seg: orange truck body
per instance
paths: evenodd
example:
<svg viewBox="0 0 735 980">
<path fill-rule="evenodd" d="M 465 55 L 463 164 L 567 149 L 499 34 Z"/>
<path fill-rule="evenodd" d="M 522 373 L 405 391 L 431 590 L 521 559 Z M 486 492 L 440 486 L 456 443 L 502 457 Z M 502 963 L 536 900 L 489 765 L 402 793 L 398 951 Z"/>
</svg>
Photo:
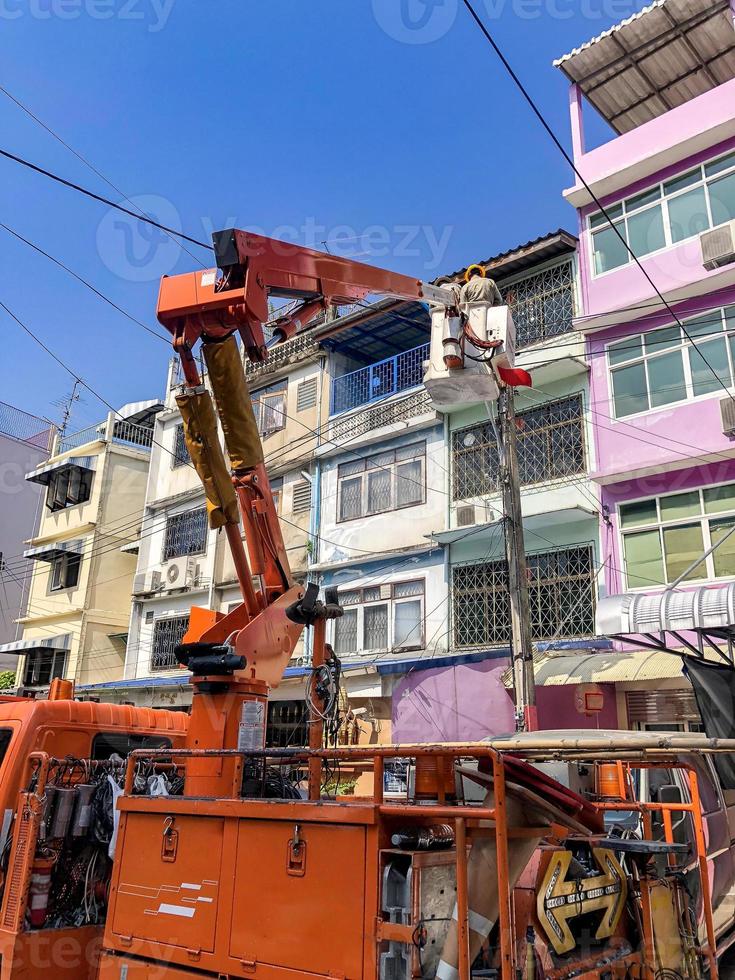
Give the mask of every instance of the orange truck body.
<svg viewBox="0 0 735 980">
<path fill-rule="evenodd" d="M 37 700 L 2 697 L 0 701 L 0 816 L 2 823 L 2 847 L 12 834 L 13 844 L 0 913 L 0 980 L 90 980 L 96 975 L 103 926 L 85 926 L 77 928 L 27 930 L 25 923 L 25 907 L 28 896 L 28 872 L 19 879 L 13 875 L 12 855 L 23 832 L 23 815 L 28 810 L 25 792 L 31 773 L 29 757 L 37 751 L 58 758 L 91 759 L 95 752 L 95 740 L 102 735 L 122 745 L 126 740 L 135 745 L 138 739 L 164 738 L 175 747 L 183 745 L 188 722 L 186 714 L 126 706 L 69 700 Z"/>
</svg>

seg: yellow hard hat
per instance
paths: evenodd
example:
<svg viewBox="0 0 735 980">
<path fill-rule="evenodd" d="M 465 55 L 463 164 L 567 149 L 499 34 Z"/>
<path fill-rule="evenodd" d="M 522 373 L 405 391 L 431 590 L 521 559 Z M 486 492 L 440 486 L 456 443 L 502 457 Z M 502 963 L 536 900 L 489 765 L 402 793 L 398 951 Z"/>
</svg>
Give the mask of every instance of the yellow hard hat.
<svg viewBox="0 0 735 980">
<path fill-rule="evenodd" d="M 486 277 L 486 270 L 484 266 L 480 264 L 471 264 L 467 269 L 464 276 L 465 282 L 469 282 L 471 278 L 474 273 L 479 273 L 482 277 Z"/>
</svg>

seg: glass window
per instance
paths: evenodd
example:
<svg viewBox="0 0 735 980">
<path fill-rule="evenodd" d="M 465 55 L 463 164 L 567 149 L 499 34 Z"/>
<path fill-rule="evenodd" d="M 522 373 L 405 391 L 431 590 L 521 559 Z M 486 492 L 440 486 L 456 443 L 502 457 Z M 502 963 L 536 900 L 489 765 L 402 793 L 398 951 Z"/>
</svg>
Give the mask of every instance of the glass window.
<svg viewBox="0 0 735 980">
<path fill-rule="evenodd" d="M 679 196 L 668 200 L 668 207 L 671 236 L 673 242 L 678 242 L 697 235 L 709 227 L 709 221 L 705 191 L 704 187 L 698 187 Z"/>
<path fill-rule="evenodd" d="M 620 514 L 621 526 L 625 528 L 634 527 L 657 522 L 658 518 L 656 499 L 652 499 L 621 505 L 620 508 Z"/>
<path fill-rule="evenodd" d="M 722 332 L 722 310 L 716 310 L 700 316 L 684 321 L 685 337 L 696 338 L 703 338 Z"/>
<path fill-rule="evenodd" d="M 665 247 L 666 243 L 663 214 L 660 206 L 645 210 L 629 217 L 627 221 L 628 235 L 628 241 L 631 248 L 636 255 L 645 255 Z"/>
<path fill-rule="evenodd" d="M 187 465 L 191 463 L 191 458 L 186 443 L 184 431 L 184 424 L 176 425 L 174 441 L 174 451 L 171 464 L 173 469 L 183 465 Z"/>
<path fill-rule="evenodd" d="M 366 512 L 370 514 L 384 512 L 391 509 L 391 470 L 375 470 L 367 474 L 367 503 Z"/>
<path fill-rule="evenodd" d="M 253 394 L 253 408 L 261 437 L 266 438 L 276 432 L 285 428 L 287 416 L 286 410 L 287 382 L 279 382 L 278 384 L 261 390 Z"/>
<path fill-rule="evenodd" d="M 58 511 L 90 500 L 93 471 L 84 468 L 75 466 L 66 466 L 53 474 L 48 485 L 46 504 L 47 510 Z"/>
<path fill-rule="evenodd" d="M 647 354 L 652 354 L 661 353 L 672 347 L 680 345 L 682 341 L 681 331 L 678 325 L 675 326 L 659 329 L 644 335 L 645 349 Z"/>
<path fill-rule="evenodd" d="M 729 387 L 731 380 L 727 345 L 724 337 L 701 342 L 695 347 L 689 347 L 689 361 L 693 392 L 695 396 L 702 395 L 721 390 L 722 386 Z M 718 383 L 718 377 L 723 384 Z"/>
<path fill-rule="evenodd" d="M 616 205 L 606 208 L 606 215 L 601 212 L 598 212 L 590 216 L 590 226 L 594 228 L 599 227 L 607 227 L 608 223 L 608 218 L 613 221 L 623 215 L 623 204 Z"/>
<path fill-rule="evenodd" d="M 629 253 L 625 244 L 625 227 L 623 223 L 616 223 L 615 230 L 611 227 L 605 227 L 593 233 L 593 242 L 595 270 L 598 275 L 626 264 L 629 259 Z M 620 235 L 624 236 L 622 241 Z"/>
<path fill-rule="evenodd" d="M 362 512 L 362 503 L 361 499 L 362 491 L 362 477 L 343 480 L 340 484 L 340 520 L 343 521 L 355 519 L 360 517 Z"/>
<path fill-rule="evenodd" d="M 657 407 L 681 400 L 686 394 L 686 389 L 682 351 L 675 351 L 658 357 L 648 361 L 648 380 L 650 391 L 650 401 L 652 407 Z"/>
<path fill-rule="evenodd" d="M 163 554 L 162 561 L 167 561 L 173 558 L 204 553 L 206 549 L 207 534 L 208 526 L 206 508 L 200 508 L 171 516 L 167 519 L 165 532 Z"/>
<path fill-rule="evenodd" d="M 712 212 L 713 225 L 716 226 L 735 218 L 735 172 L 714 182 L 709 185 L 709 193 Z"/>
<path fill-rule="evenodd" d="M 661 188 L 658 186 L 650 190 L 646 191 L 625 200 L 625 206 L 626 212 L 630 213 L 638 208 L 645 206 L 661 199 Z"/>
<path fill-rule="evenodd" d="M 659 502 L 661 518 L 663 522 L 699 515 L 701 508 L 699 490 L 661 497 Z"/>
<path fill-rule="evenodd" d="M 624 535 L 624 545 L 625 563 L 628 587 L 633 588 L 649 587 L 654 584 L 665 584 L 662 552 L 659 531 L 656 529 Z"/>
<path fill-rule="evenodd" d="M 726 537 L 735 526 L 735 518 L 731 517 L 710 521 L 709 525 L 712 545 L 718 545 L 712 554 L 716 577 L 727 577 L 735 575 L 735 532 Z"/>
<path fill-rule="evenodd" d="M 643 347 L 642 343 L 643 339 L 640 335 L 632 337 L 628 337 L 616 343 L 609 345 L 608 350 L 609 360 L 611 365 L 616 365 L 625 362 L 637 359 L 643 355 Z"/>
<path fill-rule="evenodd" d="M 615 414 L 618 418 L 646 411 L 649 407 L 646 373 L 644 362 L 615 370 L 612 376 L 613 384 L 613 395 L 615 410 Z"/>
<path fill-rule="evenodd" d="M 720 513 L 724 511 L 735 511 L 735 484 L 727 485 L 705 489 L 703 493 L 704 509 L 707 514 Z"/>
<path fill-rule="evenodd" d="M 65 672 L 67 651 L 55 650 L 36 649 L 26 654 L 23 678 L 23 684 L 27 687 L 39 687 L 48 686 L 53 679 L 62 678 Z"/>
<path fill-rule="evenodd" d="M 364 516 L 388 512 L 394 509 L 424 503 L 426 487 L 425 464 L 426 442 L 413 444 L 377 454 L 359 462 L 340 464 L 338 471 L 338 513 L 340 521 L 353 520 Z"/>
<path fill-rule="evenodd" d="M 697 183 L 701 180 L 701 170 L 698 168 L 664 182 L 664 191 L 665 195 L 671 195 L 690 187 Z"/>
<path fill-rule="evenodd" d="M 413 460 L 398 465 L 396 471 L 396 507 L 403 507 L 421 503 L 424 496 L 423 460 Z"/>
<path fill-rule="evenodd" d="M 339 600 L 346 614 L 334 622 L 333 633 L 335 652 L 340 653 L 385 650 L 394 648 L 411 649 L 422 649 L 424 644 L 424 580 L 419 579 L 399 583 L 375 585 L 339 592 Z"/>
<path fill-rule="evenodd" d="M 731 154 L 705 165 L 705 176 L 713 176 L 735 167 L 735 153 L 731 153 Z"/>
<path fill-rule="evenodd" d="M 357 617 L 358 613 L 357 609 L 352 608 L 344 610 L 344 615 L 335 621 L 334 644 L 335 654 L 340 655 L 357 652 Z"/>
<path fill-rule="evenodd" d="M 152 671 L 176 669 L 180 666 L 176 652 L 177 647 L 182 643 L 189 626 L 189 616 L 181 616 L 158 619 L 154 624 L 152 643 L 151 666 Z"/>
<path fill-rule="evenodd" d="M 396 603 L 394 610 L 394 642 L 397 647 L 415 646 L 419 647 L 423 646 L 422 639 L 422 603 L 420 599 L 414 599 Z"/>
<path fill-rule="evenodd" d="M 703 542 L 702 528 L 701 523 L 664 528 L 663 533 L 667 580 L 671 582 L 677 579 L 705 550 Z M 705 563 L 703 562 L 688 574 L 686 580 L 700 579 L 706 577 Z"/>
<path fill-rule="evenodd" d="M 388 608 L 387 604 L 365 606 L 364 611 L 364 650 L 380 650 L 388 648 Z"/>
<path fill-rule="evenodd" d="M 81 564 L 81 555 L 77 554 L 67 553 L 56 558 L 51 564 L 51 576 L 50 591 L 59 591 L 76 587 L 79 581 Z"/>
</svg>

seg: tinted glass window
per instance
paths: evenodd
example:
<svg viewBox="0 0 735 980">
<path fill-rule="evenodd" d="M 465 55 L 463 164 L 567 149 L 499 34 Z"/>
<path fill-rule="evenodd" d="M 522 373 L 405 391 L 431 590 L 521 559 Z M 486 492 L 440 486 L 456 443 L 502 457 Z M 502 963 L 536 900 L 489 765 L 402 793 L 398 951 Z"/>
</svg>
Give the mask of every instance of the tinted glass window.
<svg viewBox="0 0 735 980">
<path fill-rule="evenodd" d="M 170 739 L 165 737 L 134 734 L 123 732 L 108 732 L 97 734 L 93 739 L 91 756 L 93 760 L 108 760 L 112 754 L 116 754 L 124 758 L 132 751 L 145 748 L 151 749 L 164 748 L 170 748 L 172 744 Z"/>
</svg>

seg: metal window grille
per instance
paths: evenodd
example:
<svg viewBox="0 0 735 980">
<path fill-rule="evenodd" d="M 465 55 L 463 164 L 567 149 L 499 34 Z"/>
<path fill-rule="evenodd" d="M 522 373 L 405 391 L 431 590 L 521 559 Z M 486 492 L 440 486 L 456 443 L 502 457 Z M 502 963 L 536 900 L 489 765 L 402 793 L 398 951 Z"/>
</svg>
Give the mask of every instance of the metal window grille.
<svg viewBox="0 0 735 980">
<path fill-rule="evenodd" d="M 181 643 L 189 625 L 189 616 L 161 619 L 154 622 L 151 664 L 151 671 L 176 669 L 179 665 L 175 652 L 177 646 Z"/>
<path fill-rule="evenodd" d="M 284 748 L 292 746 L 303 746 L 308 744 L 309 737 L 308 730 L 308 714 L 304 700 L 288 700 L 286 701 L 270 701 L 268 707 L 268 715 L 266 735 L 266 747 L 272 747 Z"/>
<path fill-rule="evenodd" d="M 423 364 L 429 355 L 429 344 L 424 344 L 334 379 L 332 383 L 332 414 L 338 414 L 379 399 L 385 398 L 421 384 L 423 379 Z"/>
<path fill-rule="evenodd" d="M 533 485 L 584 472 L 586 467 L 582 399 L 581 394 L 557 400 L 517 414 L 517 440 L 519 473 L 521 485 Z M 452 438 L 452 488 L 454 500 L 464 500 L 484 495 L 498 490 L 499 460 L 495 432 L 490 422 L 454 431 Z"/>
<path fill-rule="evenodd" d="M 317 353 L 321 346 L 306 335 L 296 337 L 269 349 L 267 362 L 251 362 L 247 356 L 244 361 L 245 373 L 248 379 L 256 379 L 266 376 L 284 365 L 297 362 Z"/>
<path fill-rule="evenodd" d="M 299 513 L 309 511 L 311 507 L 312 497 L 312 484 L 308 481 L 302 481 L 295 484 L 293 488 L 292 513 Z"/>
<path fill-rule="evenodd" d="M 52 679 L 63 677 L 65 672 L 67 655 L 67 651 L 55 650 L 37 650 L 26 654 L 23 678 L 23 685 L 29 687 L 49 686 Z"/>
<path fill-rule="evenodd" d="M 568 261 L 505 286 L 501 286 L 501 293 L 511 309 L 516 329 L 516 347 L 521 348 L 550 337 L 555 337 L 572 329 L 572 321 L 575 311 L 572 261 Z"/>
<path fill-rule="evenodd" d="M 315 407 L 317 400 L 317 378 L 310 378 L 299 383 L 297 387 L 296 406 L 296 410 L 299 412 Z"/>
<path fill-rule="evenodd" d="M 356 652 L 358 648 L 358 634 L 357 609 L 346 609 L 343 616 L 335 621 L 334 648 L 337 655 L 352 653 Z"/>
<path fill-rule="evenodd" d="M 594 636 L 595 596 L 595 578 L 591 546 L 581 546 L 528 555 L 529 599 L 533 640 L 545 640 Z M 457 648 L 509 645 L 511 620 L 507 565 L 505 560 L 454 565 L 452 578 L 453 620 L 454 643 Z"/>
<path fill-rule="evenodd" d="M 163 557 L 164 561 L 181 556 L 204 553 L 206 549 L 207 525 L 207 515 L 205 507 L 174 515 L 169 517 L 166 524 Z"/>
<path fill-rule="evenodd" d="M 385 602 L 377 605 L 367 605 L 364 610 L 364 649 L 369 650 L 379 650 L 386 649 L 389 645 L 388 633 L 389 629 L 388 606 Z"/>
<path fill-rule="evenodd" d="M 186 443 L 183 424 L 176 426 L 174 445 L 174 453 L 172 459 L 172 467 L 175 468 L 183 465 L 187 465 L 191 463 L 191 458 Z"/>
<path fill-rule="evenodd" d="M 345 418 L 335 421 L 330 427 L 330 440 L 353 439 L 374 430 L 419 416 L 429 414 L 437 415 L 432 407 L 428 393 L 423 389 L 404 398 L 358 412 Z"/>
</svg>

